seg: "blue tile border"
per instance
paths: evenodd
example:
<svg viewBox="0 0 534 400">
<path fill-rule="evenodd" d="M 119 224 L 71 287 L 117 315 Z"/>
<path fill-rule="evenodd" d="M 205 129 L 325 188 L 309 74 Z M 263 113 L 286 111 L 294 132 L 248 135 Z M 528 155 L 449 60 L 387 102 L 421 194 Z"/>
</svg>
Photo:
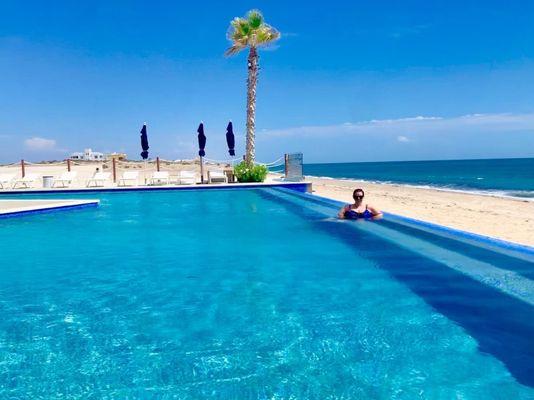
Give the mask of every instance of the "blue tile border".
<svg viewBox="0 0 534 400">
<path fill-rule="evenodd" d="M 38 209 L 28 210 L 23 210 L 11 212 L 0 214 L 0 219 L 5 219 L 37 214 L 50 213 L 58 211 L 63 211 L 73 209 L 81 209 L 85 208 L 96 207 L 99 205 L 99 201 L 94 201 L 90 202 L 86 202 L 79 204 L 74 204 L 42 207 Z"/>
<path fill-rule="evenodd" d="M 482 235 L 425 221 L 415 219 L 388 212 L 383 212 L 385 217 L 394 222 L 405 223 L 411 226 L 425 228 L 455 237 L 466 239 L 496 247 L 502 249 L 521 253 L 530 256 L 534 256 L 534 247 L 510 242 L 504 240 Z M 347 203 L 336 200 L 309 193 L 294 193 L 294 195 L 299 195 L 309 200 L 314 201 L 339 208 Z"/>
<path fill-rule="evenodd" d="M 433 231 L 439 231 L 453 236 L 457 236 L 474 241 L 488 244 L 493 246 L 534 256 L 534 247 L 511 242 L 504 240 L 474 233 L 429 222 L 423 221 L 408 217 L 406 217 L 395 214 L 384 212 L 385 216 L 389 217 L 394 221 L 396 220 L 403 221 L 411 225 L 425 227 Z"/>
</svg>

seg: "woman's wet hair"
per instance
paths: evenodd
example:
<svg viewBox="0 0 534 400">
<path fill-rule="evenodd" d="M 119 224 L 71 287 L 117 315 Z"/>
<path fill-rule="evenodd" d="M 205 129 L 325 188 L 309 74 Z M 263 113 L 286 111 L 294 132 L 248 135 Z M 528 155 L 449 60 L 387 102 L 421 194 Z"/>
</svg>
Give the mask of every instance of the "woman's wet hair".
<svg viewBox="0 0 534 400">
<path fill-rule="evenodd" d="M 362 199 L 365 195 L 364 190 L 360 188 L 358 188 L 353 191 L 353 198 L 354 198 L 359 194 L 357 193 L 361 193 L 361 195 Z"/>
</svg>

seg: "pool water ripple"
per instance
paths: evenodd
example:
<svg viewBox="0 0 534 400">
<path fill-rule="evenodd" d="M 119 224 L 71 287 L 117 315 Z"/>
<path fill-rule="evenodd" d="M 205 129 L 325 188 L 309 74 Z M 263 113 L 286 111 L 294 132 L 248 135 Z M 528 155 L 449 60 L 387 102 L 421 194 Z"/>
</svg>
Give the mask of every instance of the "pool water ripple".
<svg viewBox="0 0 534 400">
<path fill-rule="evenodd" d="M 410 287 L 415 280 L 423 290 L 435 290 L 436 281 L 407 266 L 424 259 L 382 242 L 382 258 L 373 256 L 376 250 L 350 236 L 346 241 L 321 228 L 312 212 L 305 218 L 282 203 L 257 190 L 217 192 L 103 194 L 100 208 L 65 214 L 35 215 L 30 225 L 26 219 L 3 221 L 0 237 L 5 247 L 0 276 L 0 398 L 36 398 L 273 399 L 336 399 L 359 398 L 392 399 L 507 398 L 528 399 L 534 396 L 532 387 L 519 382 L 499 358 L 480 349 L 479 338 Z M 386 262 L 394 263 L 398 271 L 407 270 L 410 285 L 384 268 Z M 438 299 L 455 305 L 458 300 L 454 292 L 442 291 Z M 480 307 L 474 298 L 472 309 Z"/>
</svg>

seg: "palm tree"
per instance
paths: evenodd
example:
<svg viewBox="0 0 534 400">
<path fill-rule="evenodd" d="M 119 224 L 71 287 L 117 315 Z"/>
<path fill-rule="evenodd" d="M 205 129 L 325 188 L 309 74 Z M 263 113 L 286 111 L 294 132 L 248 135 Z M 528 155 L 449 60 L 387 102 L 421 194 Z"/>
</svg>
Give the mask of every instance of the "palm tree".
<svg viewBox="0 0 534 400">
<path fill-rule="evenodd" d="M 246 162 L 250 164 L 254 163 L 255 157 L 255 121 L 256 99 L 256 90 L 258 78 L 259 62 L 258 48 L 272 43 L 279 39 L 281 35 L 276 29 L 265 23 L 262 14 L 257 10 L 252 10 L 247 13 L 246 18 L 235 18 L 231 23 L 227 36 L 232 45 L 226 51 L 226 56 L 232 56 L 249 47 L 248 64 L 247 95 L 247 118 L 246 127 L 247 131 L 246 142 L 246 154 L 245 158 Z"/>
</svg>

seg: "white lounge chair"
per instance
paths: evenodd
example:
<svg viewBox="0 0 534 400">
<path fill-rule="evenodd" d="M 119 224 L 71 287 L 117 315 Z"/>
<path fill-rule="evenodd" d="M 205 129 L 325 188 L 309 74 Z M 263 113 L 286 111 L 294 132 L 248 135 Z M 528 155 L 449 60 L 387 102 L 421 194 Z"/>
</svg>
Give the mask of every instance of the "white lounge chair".
<svg viewBox="0 0 534 400">
<path fill-rule="evenodd" d="M 226 174 L 222 171 L 208 171 L 208 183 L 217 183 L 215 182 L 227 183 L 227 178 Z"/>
<path fill-rule="evenodd" d="M 170 183 L 169 172 L 167 171 L 157 171 L 152 174 L 152 175 L 149 180 L 149 184 L 153 185 L 160 184 L 168 184 Z"/>
<path fill-rule="evenodd" d="M 118 182 L 118 186 L 127 186 L 131 185 L 138 186 L 139 171 L 126 171 L 119 180 Z"/>
<path fill-rule="evenodd" d="M 196 172 L 192 171 L 186 171 L 184 170 L 179 172 L 178 181 L 179 184 L 196 184 L 197 180 Z"/>
<path fill-rule="evenodd" d="M 15 178 L 15 174 L 0 174 L 0 188 L 2 189 L 9 188 L 12 184 L 12 183 Z"/>
<path fill-rule="evenodd" d="M 33 174 L 29 173 L 31 174 L 26 174 L 25 177 L 17 179 L 15 181 L 13 185 L 13 189 L 17 188 L 17 185 L 20 185 L 21 188 L 32 188 L 35 182 L 38 180 L 39 176 L 37 174 Z"/>
<path fill-rule="evenodd" d="M 75 171 L 70 171 L 68 172 L 64 172 L 59 178 L 55 178 L 52 187 L 56 187 L 56 185 L 59 185 L 64 188 L 69 186 L 71 185 L 73 180 L 77 177 L 77 172 Z"/>
<path fill-rule="evenodd" d="M 91 184 L 93 184 L 93 187 L 100 187 L 105 185 L 106 181 L 108 181 L 111 175 L 111 173 L 107 172 L 98 172 L 94 174 L 94 176 L 87 181 L 87 187 L 91 187 Z"/>
</svg>

